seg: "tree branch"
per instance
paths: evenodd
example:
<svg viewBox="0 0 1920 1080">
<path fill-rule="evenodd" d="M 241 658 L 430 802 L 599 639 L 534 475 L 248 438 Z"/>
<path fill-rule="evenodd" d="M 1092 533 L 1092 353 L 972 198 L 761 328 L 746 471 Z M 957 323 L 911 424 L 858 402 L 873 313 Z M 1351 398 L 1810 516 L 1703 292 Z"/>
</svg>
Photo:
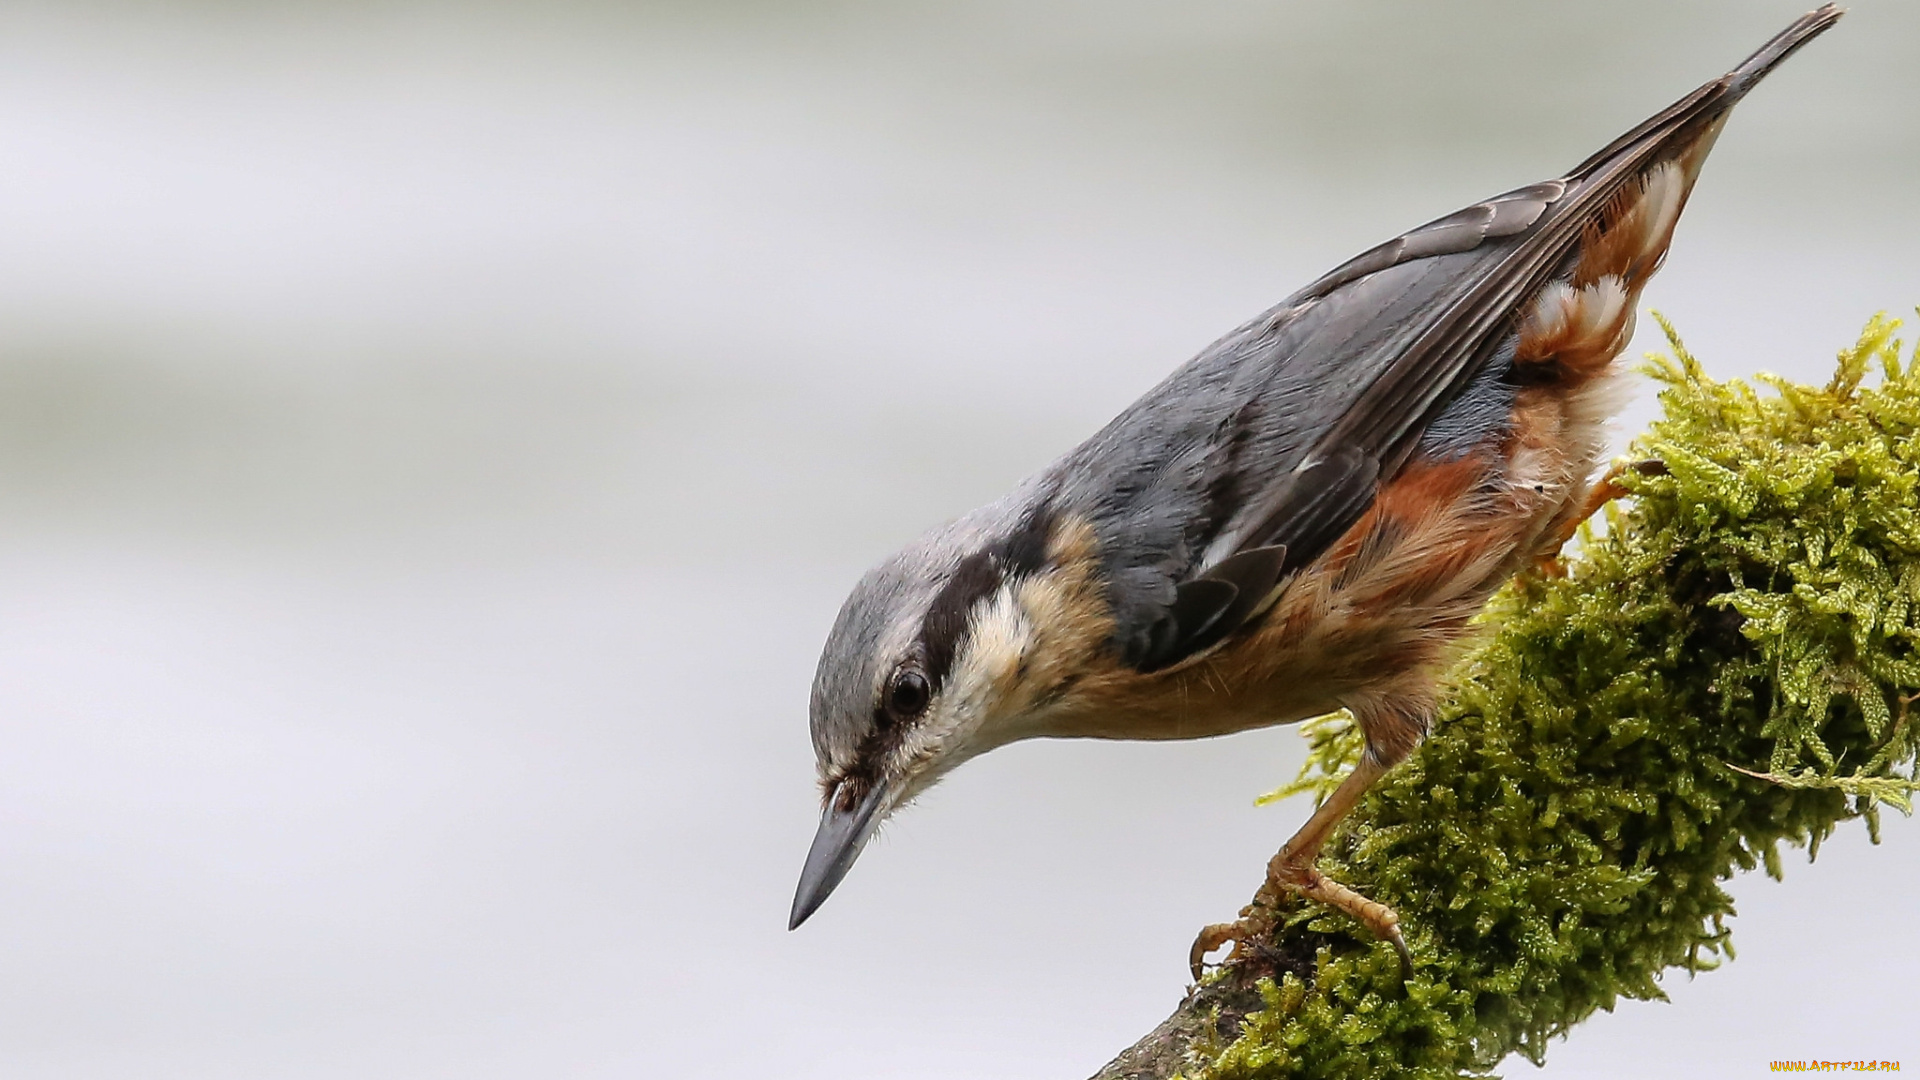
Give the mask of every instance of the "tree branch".
<svg viewBox="0 0 1920 1080">
<path fill-rule="evenodd" d="M 1325 852 L 1323 870 L 1397 909 L 1416 959 L 1415 977 L 1403 986 L 1393 949 L 1340 915 L 1296 899 L 1282 907 L 1275 937 L 1204 982 L 1169 1019 L 1101 1071 L 1095 1080 L 1478 1076 L 1515 1051 L 1540 1062 L 1550 1039 L 1622 998 L 1662 999 L 1657 977 L 1675 967 L 1701 972 L 1732 956 L 1726 879 L 1761 865 L 1778 878 L 1782 843 L 1816 849 L 1839 823 L 1861 817 L 1877 840 L 1879 805 L 1911 811 L 1920 688 L 1920 355 L 1901 367 L 1893 320 L 1876 317 L 1824 389 L 1760 377 L 1775 393 L 1708 380 L 1668 326 L 1674 357 L 1653 362 L 1666 415 L 1632 449 L 1644 466 L 1623 476 L 1632 504 L 1609 509 L 1605 535 L 1586 534 L 1562 576 L 1531 574 L 1513 582 L 1488 609 L 1489 636 L 1454 670 L 1450 700 L 1421 751 L 1376 787 Z M 1323 793 L 1349 764 L 1357 741 L 1339 716 L 1310 724 L 1311 758 L 1298 787 Z M 1860 385 L 1877 364 L 1880 386 Z"/>
</svg>

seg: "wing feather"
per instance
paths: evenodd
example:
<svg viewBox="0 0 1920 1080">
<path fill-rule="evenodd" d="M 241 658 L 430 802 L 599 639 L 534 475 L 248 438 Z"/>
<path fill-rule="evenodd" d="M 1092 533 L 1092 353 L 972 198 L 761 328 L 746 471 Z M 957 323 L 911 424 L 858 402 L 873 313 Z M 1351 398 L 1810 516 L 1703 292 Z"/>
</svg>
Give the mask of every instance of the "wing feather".
<svg viewBox="0 0 1920 1080">
<path fill-rule="evenodd" d="M 1203 653 L 1263 610 L 1290 574 L 1318 558 L 1368 510 L 1380 485 L 1397 474 L 1440 412 L 1511 343 L 1518 311 L 1569 265 L 1584 237 L 1622 187 L 1655 165 L 1711 141 L 1727 111 L 1765 73 L 1839 16 L 1825 7 L 1794 24 L 1729 75 L 1701 87 L 1615 141 L 1566 176 L 1522 187 L 1446 215 L 1352 258 L 1209 349 L 1118 418 L 1066 462 L 1107 487 L 1091 499 L 1115 590 L 1116 640 L 1129 664 L 1154 671 Z"/>
</svg>

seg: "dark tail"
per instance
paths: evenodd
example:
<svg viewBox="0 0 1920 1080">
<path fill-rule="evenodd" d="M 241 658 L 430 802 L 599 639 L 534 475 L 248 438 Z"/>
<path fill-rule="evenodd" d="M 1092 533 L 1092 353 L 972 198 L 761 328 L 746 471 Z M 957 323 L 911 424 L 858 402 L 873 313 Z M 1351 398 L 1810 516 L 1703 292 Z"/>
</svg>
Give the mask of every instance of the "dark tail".
<svg viewBox="0 0 1920 1080">
<path fill-rule="evenodd" d="M 1704 85 L 1607 145 L 1567 174 L 1569 181 L 1583 180 L 1636 147 L 1648 152 L 1659 145 L 1672 146 L 1685 143 L 1707 126 L 1716 122 L 1759 82 L 1798 49 L 1836 23 L 1845 11 L 1832 3 L 1801 16 L 1726 75 Z"/>
<path fill-rule="evenodd" d="M 1728 105 L 1736 101 L 1781 63 L 1805 44 L 1834 25 L 1845 12 L 1836 5 L 1829 3 L 1800 17 L 1722 79 L 1727 89 Z"/>
</svg>

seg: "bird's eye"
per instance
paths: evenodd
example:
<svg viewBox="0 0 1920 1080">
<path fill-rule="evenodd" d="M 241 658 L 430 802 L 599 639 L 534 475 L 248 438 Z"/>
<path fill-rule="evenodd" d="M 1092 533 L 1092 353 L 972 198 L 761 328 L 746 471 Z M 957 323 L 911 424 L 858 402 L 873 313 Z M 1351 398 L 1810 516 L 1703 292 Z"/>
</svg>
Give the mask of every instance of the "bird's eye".
<svg viewBox="0 0 1920 1080">
<path fill-rule="evenodd" d="M 911 719 L 921 714 L 929 705 L 931 692 L 925 677 L 919 672 L 910 668 L 899 671 L 892 679 L 887 692 L 886 709 L 891 718 L 898 720 Z"/>
</svg>

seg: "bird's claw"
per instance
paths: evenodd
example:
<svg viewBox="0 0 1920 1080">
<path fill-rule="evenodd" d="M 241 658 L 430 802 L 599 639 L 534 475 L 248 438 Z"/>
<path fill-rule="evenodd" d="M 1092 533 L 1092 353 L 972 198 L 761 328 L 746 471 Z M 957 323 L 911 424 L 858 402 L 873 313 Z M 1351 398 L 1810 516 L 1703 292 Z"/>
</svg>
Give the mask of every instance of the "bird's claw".
<svg viewBox="0 0 1920 1080">
<path fill-rule="evenodd" d="M 1212 924 L 1203 928 L 1196 937 L 1190 949 L 1189 958 L 1190 973 L 1194 982 L 1199 982 L 1208 966 L 1206 956 L 1225 945 L 1232 944 L 1235 948 L 1214 967 L 1223 967 L 1233 962 L 1247 946 L 1257 946 L 1271 931 L 1271 926 L 1255 924 L 1253 920 L 1243 919 L 1232 923 Z M 1379 935 L 1393 947 L 1400 961 L 1402 983 L 1411 983 L 1413 976 L 1413 958 L 1403 935 L 1396 924 Z"/>
<path fill-rule="evenodd" d="M 1261 938 L 1271 931 L 1271 926 L 1246 917 L 1233 922 L 1208 925 L 1201 930 L 1190 948 L 1189 961 L 1192 978 L 1197 983 L 1201 978 L 1207 965 L 1205 959 L 1208 954 L 1230 943 L 1235 946 L 1234 950 L 1216 966 L 1224 966 L 1236 957 L 1243 946 Z"/>
<path fill-rule="evenodd" d="M 1413 976 L 1413 959 L 1411 953 L 1399 928 L 1396 925 L 1386 937 L 1397 953 L 1400 961 L 1401 969 L 1401 980 L 1403 984 L 1411 983 Z"/>
<path fill-rule="evenodd" d="M 1345 912 L 1370 929 L 1376 936 L 1392 945 L 1400 960 L 1403 983 L 1411 981 L 1413 973 L 1413 958 L 1400 928 L 1398 914 L 1387 905 L 1363 896 L 1345 885 L 1325 877 L 1311 867 L 1287 867 L 1293 872 L 1284 877 L 1277 877 L 1275 883 L 1306 897 Z"/>
<path fill-rule="evenodd" d="M 1190 971 L 1197 984 L 1204 971 L 1206 955 L 1231 942 L 1236 947 L 1217 966 L 1225 966 L 1239 960 L 1250 947 L 1257 949 L 1271 935 L 1275 924 L 1270 909 L 1274 897 L 1284 890 L 1347 913 L 1391 945 L 1400 959 L 1402 983 L 1410 982 L 1413 975 L 1413 958 L 1399 925 L 1398 915 L 1389 906 L 1367 898 L 1318 872 L 1309 860 L 1284 851 L 1269 864 L 1269 877 L 1259 894 L 1236 922 L 1208 925 L 1197 935 L 1189 954 Z"/>
</svg>

